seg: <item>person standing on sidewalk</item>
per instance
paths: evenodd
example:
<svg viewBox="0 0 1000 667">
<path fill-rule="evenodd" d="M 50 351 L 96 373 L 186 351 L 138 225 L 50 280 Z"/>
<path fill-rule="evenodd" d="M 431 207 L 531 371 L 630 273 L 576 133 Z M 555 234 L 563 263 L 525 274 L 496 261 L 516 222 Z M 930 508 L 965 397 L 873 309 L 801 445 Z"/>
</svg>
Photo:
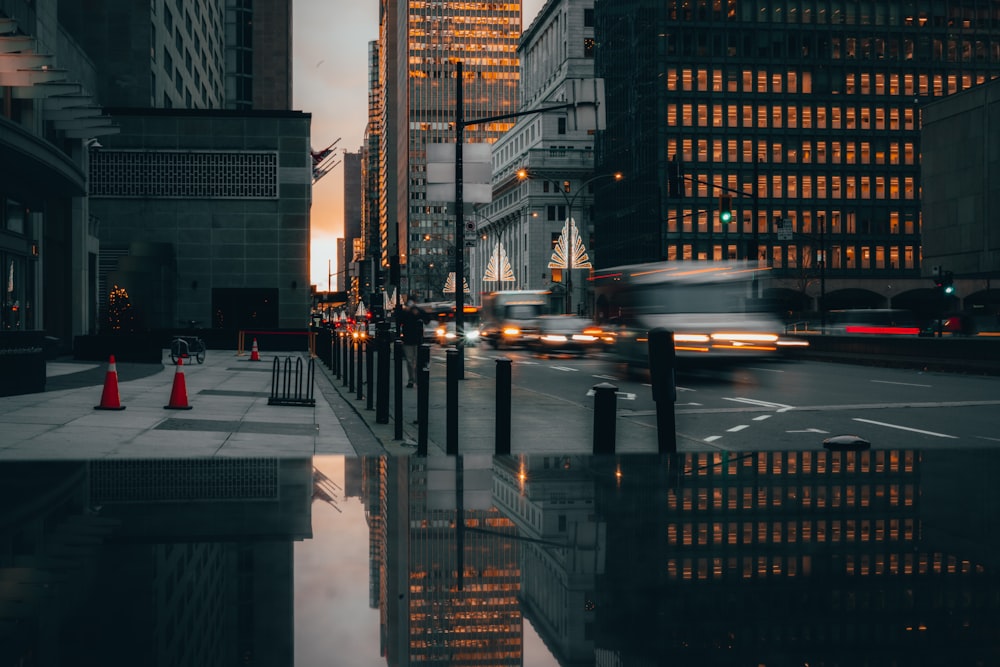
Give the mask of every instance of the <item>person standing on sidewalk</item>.
<svg viewBox="0 0 1000 667">
<path fill-rule="evenodd" d="M 424 325 L 421 312 L 414 302 L 410 300 L 407 310 L 403 314 L 400 329 L 400 336 L 403 343 L 404 356 L 408 373 L 408 379 L 407 388 L 413 388 L 417 375 L 417 358 L 418 346 L 423 343 Z"/>
</svg>

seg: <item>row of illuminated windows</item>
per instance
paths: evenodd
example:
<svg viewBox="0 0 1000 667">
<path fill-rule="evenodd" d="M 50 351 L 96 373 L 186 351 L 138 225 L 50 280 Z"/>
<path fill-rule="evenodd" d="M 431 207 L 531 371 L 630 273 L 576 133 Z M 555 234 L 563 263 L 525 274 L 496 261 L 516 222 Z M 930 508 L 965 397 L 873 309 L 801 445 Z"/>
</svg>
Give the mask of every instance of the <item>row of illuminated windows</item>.
<svg viewBox="0 0 1000 667">
<path fill-rule="evenodd" d="M 717 580 L 734 576 L 749 579 L 777 576 L 792 577 L 800 575 L 807 576 L 812 573 L 812 559 L 809 555 L 797 556 L 758 556 L 699 558 L 671 558 L 666 561 L 666 571 L 668 578 L 675 580 Z M 847 555 L 844 560 L 844 574 L 859 576 L 951 574 L 969 574 L 973 568 L 969 562 L 937 554 L 910 553 L 892 554 L 866 554 Z"/>
<path fill-rule="evenodd" d="M 667 526 L 667 543 L 671 546 L 731 546 L 795 544 L 854 543 L 912 542 L 916 536 L 917 521 L 912 518 L 885 518 L 881 519 L 832 519 L 776 521 L 710 522 L 671 524 Z"/>
<path fill-rule="evenodd" d="M 843 269 L 918 269 L 919 249 L 908 245 L 903 248 L 878 246 L 846 247 L 835 245 L 828 247 L 826 268 L 834 270 Z M 765 260 L 770 253 L 770 266 L 775 269 L 788 268 L 807 268 L 820 266 L 819 252 L 813 253 L 813 249 L 806 247 L 775 245 L 768 250 L 763 244 L 759 249 L 759 260 Z M 739 257 L 741 252 L 736 244 L 714 244 L 705 249 L 690 243 L 672 243 L 667 245 L 667 260 L 722 261 Z"/>
<path fill-rule="evenodd" d="M 765 156 L 773 164 L 836 164 L 917 165 L 918 154 L 913 142 L 907 141 L 901 142 L 891 141 L 874 143 L 869 141 L 824 141 L 801 140 L 791 144 L 787 140 L 770 142 L 765 140 L 712 138 L 669 140 L 667 144 L 667 155 L 679 155 L 683 162 L 699 162 L 722 163 L 745 163 L 751 165 Z"/>
<path fill-rule="evenodd" d="M 719 0 L 669 0 L 665 5 L 671 19 L 701 20 L 730 18 L 745 20 L 755 18 L 759 22 L 841 24 L 870 26 L 874 25 L 939 26 L 945 24 L 964 27 L 987 27 L 1000 20 L 1000 12 L 989 3 L 953 3 L 946 14 L 944 2 L 933 3 L 934 14 L 929 17 L 929 2 L 918 8 L 913 2 L 901 3 L 879 2 L 848 2 L 834 0 L 778 1 L 741 4 L 742 12 L 737 16 L 737 3 L 733 0 L 726 2 Z"/>
<path fill-rule="evenodd" d="M 757 199 L 779 198 L 798 199 L 849 200 L 853 202 L 859 200 L 917 200 L 919 196 L 915 176 L 887 175 L 850 175 L 778 173 L 759 179 L 756 193 Z M 720 177 L 717 184 L 699 181 L 695 183 L 692 190 L 685 189 L 684 195 L 702 198 L 713 197 L 725 187 L 731 191 L 740 189 L 727 182 L 724 186 Z M 734 209 L 749 208 L 753 190 L 745 190 L 747 200 L 741 204 L 738 197 L 733 198 Z M 730 180 L 736 183 L 735 173 Z"/>
<path fill-rule="evenodd" d="M 808 94 L 813 92 L 812 73 L 793 70 L 778 72 L 763 70 L 726 71 L 711 69 L 683 70 L 670 69 L 666 75 L 666 86 L 668 91 L 688 91 L 745 93 Z M 844 74 L 843 92 L 847 94 L 904 96 L 931 95 L 938 96 L 949 95 L 985 82 L 992 77 L 985 73 L 956 73 L 926 74 L 891 72 L 870 72 L 862 73 L 850 72 Z"/>
<path fill-rule="evenodd" d="M 484 80 L 511 80 L 515 81 L 519 80 L 519 72 L 515 70 L 506 72 L 486 71 L 482 71 L 478 72 L 478 78 Z M 409 79 L 448 78 L 448 74 L 444 73 L 441 77 L 442 71 L 429 72 L 425 70 L 412 69 L 408 73 Z M 490 65 L 487 63 L 479 63 L 485 65 Z M 474 61 L 482 59 L 471 59 Z"/>
<path fill-rule="evenodd" d="M 757 234 L 777 233 L 782 230 L 813 237 L 813 241 L 818 240 L 816 235 L 862 234 L 867 235 L 912 235 L 918 233 L 918 223 L 913 214 L 902 214 L 897 211 L 887 211 L 882 219 L 864 217 L 859 220 L 857 212 L 852 211 L 842 212 L 836 211 L 825 213 L 821 212 L 789 210 L 785 211 L 758 212 Z M 667 219 L 667 231 L 673 233 L 740 233 L 749 234 L 753 232 L 753 218 L 751 212 L 744 210 L 742 221 L 739 215 L 734 215 L 733 221 L 727 225 L 720 221 L 717 210 L 687 210 L 678 210 Z M 736 212 L 746 207 L 731 197 L 730 205 Z"/>
<path fill-rule="evenodd" d="M 706 104 L 688 104 L 668 105 L 666 111 L 666 124 L 671 127 L 705 127 L 743 129 L 784 129 L 915 130 L 917 126 L 917 113 L 915 109 L 877 106 L 813 106 L 750 104 Z"/>
<path fill-rule="evenodd" d="M 841 508 L 870 507 L 874 497 L 876 505 L 890 507 L 913 506 L 915 490 L 914 485 L 897 483 L 881 484 L 864 484 L 800 486 L 735 486 L 726 488 L 692 487 L 669 491 L 667 501 L 668 509 L 719 511 L 724 509 L 732 511 L 782 507 L 785 503 L 804 508 Z"/>
<path fill-rule="evenodd" d="M 877 450 L 858 452 L 809 452 L 760 452 L 753 455 L 734 456 L 727 452 L 700 452 L 687 455 L 685 462 L 685 474 L 705 477 L 719 474 L 732 475 L 753 470 L 762 475 L 798 475 L 854 473 L 913 473 L 917 459 L 913 451 Z"/>
</svg>

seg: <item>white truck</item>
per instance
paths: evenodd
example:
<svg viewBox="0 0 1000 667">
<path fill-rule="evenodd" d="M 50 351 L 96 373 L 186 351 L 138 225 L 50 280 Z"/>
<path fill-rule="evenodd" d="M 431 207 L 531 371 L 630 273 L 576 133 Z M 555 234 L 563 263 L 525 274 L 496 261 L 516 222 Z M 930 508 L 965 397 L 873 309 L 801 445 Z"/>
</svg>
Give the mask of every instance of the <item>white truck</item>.
<svg viewBox="0 0 1000 667">
<path fill-rule="evenodd" d="M 496 349 L 504 347 L 520 347 L 538 335 L 539 329 L 537 318 L 550 312 L 550 292 L 542 290 L 522 290 L 520 291 L 498 291 L 484 295 L 482 299 L 480 337 Z"/>
</svg>

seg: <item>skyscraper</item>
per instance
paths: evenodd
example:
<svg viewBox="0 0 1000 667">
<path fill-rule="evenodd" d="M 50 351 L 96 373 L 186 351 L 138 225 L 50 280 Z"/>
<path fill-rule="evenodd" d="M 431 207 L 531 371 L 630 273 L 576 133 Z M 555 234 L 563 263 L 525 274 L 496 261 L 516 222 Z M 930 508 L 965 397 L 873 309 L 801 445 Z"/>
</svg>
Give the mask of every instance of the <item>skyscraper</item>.
<svg viewBox="0 0 1000 667">
<path fill-rule="evenodd" d="M 984 82 L 1000 72 L 1000 2 L 931 2 L 927 1 L 750 3 L 737 0 L 696 1 L 600 0 L 595 3 L 596 71 L 607 82 L 607 130 L 597 154 L 600 164 L 631 176 L 617 190 L 596 202 L 594 255 L 599 266 L 665 259 L 698 260 L 750 258 L 790 279 L 825 269 L 826 280 L 915 279 L 920 275 L 920 105 Z M 874 297 L 888 298 L 883 290 L 867 287 Z M 732 222 L 723 221 L 722 208 L 732 212 Z"/>
<path fill-rule="evenodd" d="M 410 278 L 406 288 L 439 291 L 443 286 L 418 284 L 428 263 L 447 263 L 460 239 L 455 238 L 454 214 L 445 203 L 426 200 L 426 145 L 434 143 L 455 143 L 456 63 L 463 62 L 464 118 L 468 120 L 516 112 L 517 104 L 518 61 L 515 52 L 521 29 L 521 7 L 519 2 L 447 2 L 383 2 L 380 31 L 381 100 L 385 107 L 380 119 L 383 129 L 382 191 L 387 194 L 379 223 L 390 243 L 386 255 L 398 255 Z M 493 142 L 514 124 L 505 120 L 465 128 L 466 143 Z"/>
</svg>

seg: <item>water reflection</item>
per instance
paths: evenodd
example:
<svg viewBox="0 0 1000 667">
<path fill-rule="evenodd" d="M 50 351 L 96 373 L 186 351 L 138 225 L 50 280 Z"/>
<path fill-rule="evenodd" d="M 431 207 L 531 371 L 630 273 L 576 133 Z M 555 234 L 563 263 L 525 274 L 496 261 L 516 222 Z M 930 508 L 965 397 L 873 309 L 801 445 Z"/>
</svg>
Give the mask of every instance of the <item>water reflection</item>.
<svg viewBox="0 0 1000 667">
<path fill-rule="evenodd" d="M 1000 665 L 1000 589 L 997 585 L 1000 457 L 991 452 L 874 451 L 862 452 L 685 453 L 667 456 L 562 456 L 338 459 L 335 467 L 307 459 L 116 460 L 0 464 L 0 665 L 302 665 L 317 652 L 296 644 L 296 637 L 333 633 L 341 621 L 295 597 L 296 582 L 328 578 L 339 613 L 359 618 L 370 609 L 379 634 L 369 647 L 341 642 L 335 656 L 314 664 L 365 664 L 494 665 L 772 665 Z M 328 545 L 347 540 L 357 543 L 350 566 L 334 559 Z M 548 655 L 531 654 L 531 632 L 538 632 Z M 320 547 L 310 559 L 295 558 L 296 544 Z"/>
</svg>

